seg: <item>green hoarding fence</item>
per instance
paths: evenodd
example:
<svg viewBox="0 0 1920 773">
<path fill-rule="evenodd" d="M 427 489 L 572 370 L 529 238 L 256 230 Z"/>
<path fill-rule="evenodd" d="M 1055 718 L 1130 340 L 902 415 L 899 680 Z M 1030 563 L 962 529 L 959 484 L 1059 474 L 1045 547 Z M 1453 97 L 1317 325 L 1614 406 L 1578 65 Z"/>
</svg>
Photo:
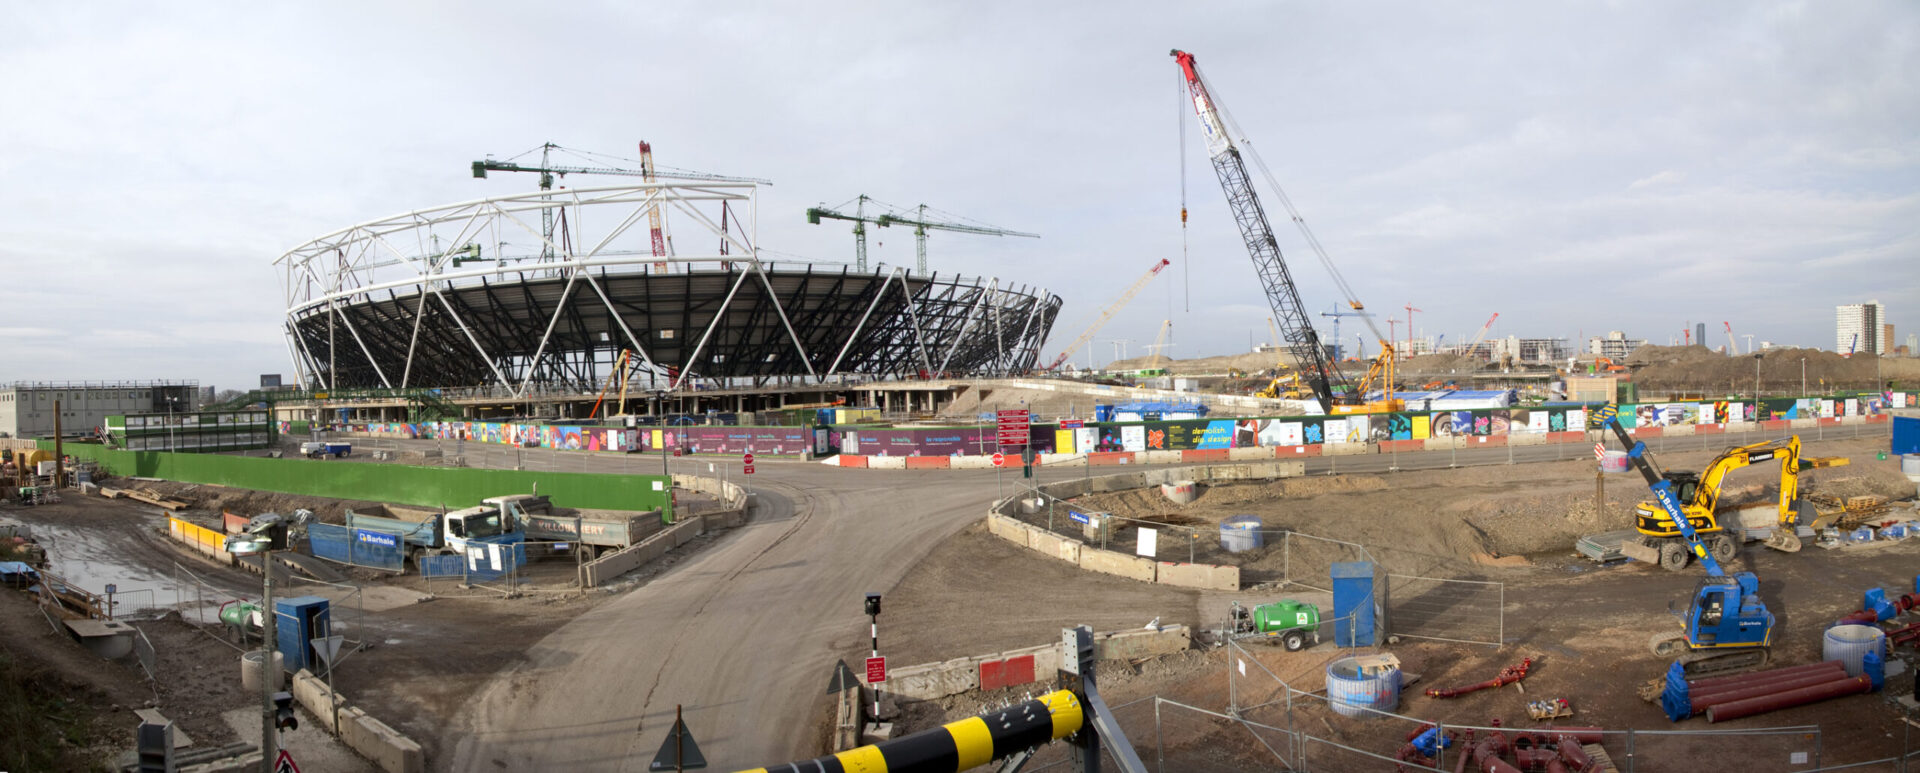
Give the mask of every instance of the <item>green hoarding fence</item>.
<svg viewBox="0 0 1920 773">
<path fill-rule="evenodd" d="M 671 485 L 664 476 L 522 471 L 464 468 L 428 467 L 329 460 L 291 459 L 115 450 L 93 444 L 65 443 L 63 450 L 74 458 L 95 461 L 113 475 L 144 477 L 290 494 L 364 500 L 455 509 L 479 504 L 486 497 L 537 491 L 562 507 L 635 511 L 661 510 L 664 522 L 672 522 Z M 52 451 L 52 441 L 39 441 L 40 448 Z"/>
</svg>

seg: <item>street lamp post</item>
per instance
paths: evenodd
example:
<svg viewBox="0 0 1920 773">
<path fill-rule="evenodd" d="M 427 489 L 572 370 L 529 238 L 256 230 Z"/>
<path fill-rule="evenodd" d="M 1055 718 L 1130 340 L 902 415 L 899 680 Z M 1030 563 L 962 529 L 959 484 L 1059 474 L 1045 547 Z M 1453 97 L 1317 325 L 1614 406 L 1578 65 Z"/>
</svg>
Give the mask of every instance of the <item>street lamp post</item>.
<svg viewBox="0 0 1920 773">
<path fill-rule="evenodd" d="M 1755 368 L 1755 380 L 1754 399 L 1757 403 L 1761 396 L 1760 383 L 1761 357 L 1754 354 Z"/>
<path fill-rule="evenodd" d="M 176 440 L 174 426 L 174 406 L 177 400 L 176 396 L 169 396 L 166 398 L 168 406 L 168 419 L 167 423 L 169 431 L 169 444 L 168 451 L 173 452 L 177 451 Z"/>
<path fill-rule="evenodd" d="M 1800 397 L 1807 397 L 1806 378 L 1806 361 L 1804 357 L 1800 358 L 1801 374 L 1802 388 L 1800 393 Z"/>
</svg>

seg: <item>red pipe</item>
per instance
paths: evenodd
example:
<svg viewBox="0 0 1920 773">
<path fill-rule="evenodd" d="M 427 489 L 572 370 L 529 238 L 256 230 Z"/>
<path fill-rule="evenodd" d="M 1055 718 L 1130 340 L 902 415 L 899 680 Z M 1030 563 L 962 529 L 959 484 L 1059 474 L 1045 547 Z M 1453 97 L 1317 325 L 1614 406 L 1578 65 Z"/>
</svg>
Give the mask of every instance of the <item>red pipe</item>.
<svg viewBox="0 0 1920 773">
<path fill-rule="evenodd" d="M 1556 758 L 1547 760 L 1546 769 L 1547 773 L 1569 773 L 1568 767 Z"/>
<path fill-rule="evenodd" d="M 1698 691 L 1708 687 L 1746 681 L 1759 678 L 1811 670 L 1840 663 L 1835 660 L 1772 669 L 1764 671 L 1705 678 L 1688 681 L 1690 691 Z"/>
<path fill-rule="evenodd" d="M 1776 692 L 1796 691 L 1802 687 L 1811 687 L 1847 677 L 1847 671 L 1837 671 L 1837 673 L 1813 673 L 1799 677 L 1793 677 L 1750 687 L 1742 687 L 1736 691 L 1720 691 L 1687 698 L 1693 705 L 1693 714 L 1706 711 L 1708 706 L 1715 706 L 1749 698 L 1755 698 Z"/>
<path fill-rule="evenodd" d="M 1525 770 L 1538 770 L 1557 757 L 1554 751 L 1536 748 L 1520 748 L 1517 741 L 1513 754 L 1518 766 Z"/>
<path fill-rule="evenodd" d="M 1506 667 L 1494 678 L 1483 682 L 1461 687 L 1428 689 L 1425 693 L 1428 697 L 1445 698 L 1455 697 L 1484 689 L 1495 688 L 1524 679 L 1531 664 L 1531 657 L 1524 659 L 1519 665 Z"/>
<path fill-rule="evenodd" d="M 1871 690 L 1870 678 L 1863 675 L 1760 697 L 1718 704 L 1706 711 L 1709 723 L 1729 720 L 1854 694 L 1865 693 Z"/>
<path fill-rule="evenodd" d="M 1560 758 L 1576 770 L 1586 771 L 1594 767 L 1594 762 L 1585 752 L 1581 745 L 1582 741 L 1573 735 L 1563 734 L 1556 737 L 1556 743 Z"/>
<path fill-rule="evenodd" d="M 1548 725 L 1544 727 L 1535 729 L 1534 732 L 1548 734 L 1556 736 L 1570 736 L 1580 743 L 1601 743 L 1604 729 L 1596 726 L 1579 726 L 1559 727 Z"/>
<path fill-rule="evenodd" d="M 1877 613 L 1869 610 L 1859 610 L 1836 620 L 1840 624 L 1872 624 L 1876 623 L 1878 618 Z"/>
<path fill-rule="evenodd" d="M 1694 700 L 1720 692 L 1744 691 L 1753 687 L 1761 687 L 1809 677 L 1829 677 L 1835 673 L 1847 673 L 1847 669 L 1831 660 L 1819 668 L 1812 668 L 1782 673 L 1770 673 L 1724 685 L 1707 685 L 1707 687 L 1690 687 L 1687 694 Z"/>
<path fill-rule="evenodd" d="M 1473 754 L 1476 765 L 1476 770 L 1486 773 L 1522 773 L 1519 769 L 1501 759 L 1494 749 L 1493 739 L 1490 738 L 1481 742 L 1473 748 Z"/>
</svg>

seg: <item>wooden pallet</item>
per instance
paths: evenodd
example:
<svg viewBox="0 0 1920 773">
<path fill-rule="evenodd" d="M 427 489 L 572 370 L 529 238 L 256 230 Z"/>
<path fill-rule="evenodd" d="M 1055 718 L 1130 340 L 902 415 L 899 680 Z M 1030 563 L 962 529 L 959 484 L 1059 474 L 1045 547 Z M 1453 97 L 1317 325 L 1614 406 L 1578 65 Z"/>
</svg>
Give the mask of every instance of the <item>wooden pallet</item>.
<svg viewBox="0 0 1920 773">
<path fill-rule="evenodd" d="M 1587 756 L 1595 762 L 1595 766 L 1589 770 L 1595 773 L 1618 773 L 1619 770 L 1603 747 L 1599 744 L 1583 744 L 1582 749 Z"/>
</svg>

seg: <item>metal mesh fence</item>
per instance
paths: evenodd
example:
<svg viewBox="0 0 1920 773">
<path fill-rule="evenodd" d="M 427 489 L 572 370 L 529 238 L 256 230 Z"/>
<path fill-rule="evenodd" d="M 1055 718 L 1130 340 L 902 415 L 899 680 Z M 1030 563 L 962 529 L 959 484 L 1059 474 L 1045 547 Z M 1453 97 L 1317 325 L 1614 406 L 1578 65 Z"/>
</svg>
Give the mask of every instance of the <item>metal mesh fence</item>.
<svg viewBox="0 0 1920 773">
<path fill-rule="evenodd" d="M 1386 620 L 1384 626 L 1391 636 L 1499 646 L 1504 638 L 1504 584 L 1496 582 L 1445 579 L 1402 575 L 1388 575 L 1388 591 L 1385 595 Z"/>
<path fill-rule="evenodd" d="M 493 543 L 470 545 L 463 554 L 418 557 L 416 563 L 430 590 L 434 590 L 436 580 L 448 584 L 456 583 L 463 586 L 511 593 L 522 580 L 521 573 L 527 562 L 526 544 L 517 542 L 505 544 Z"/>
</svg>

